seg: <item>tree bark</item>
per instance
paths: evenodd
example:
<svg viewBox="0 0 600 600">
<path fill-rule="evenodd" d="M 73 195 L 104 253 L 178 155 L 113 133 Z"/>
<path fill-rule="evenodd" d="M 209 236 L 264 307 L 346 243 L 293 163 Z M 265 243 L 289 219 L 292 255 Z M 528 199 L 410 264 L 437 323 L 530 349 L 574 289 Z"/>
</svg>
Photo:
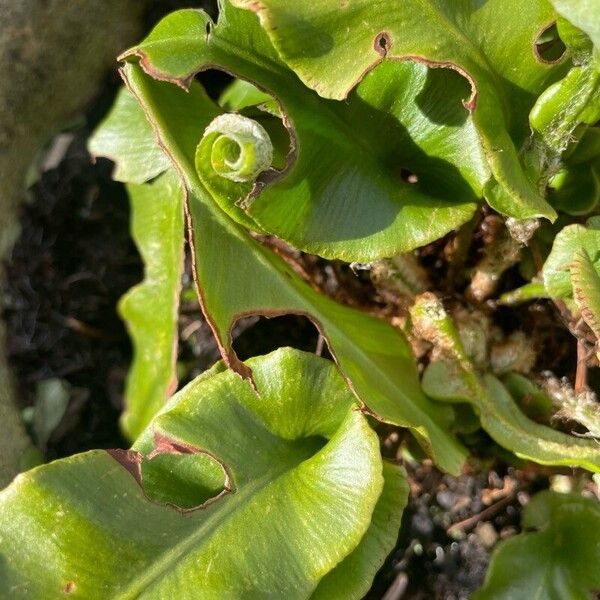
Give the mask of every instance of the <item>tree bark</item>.
<svg viewBox="0 0 600 600">
<path fill-rule="evenodd" d="M 5 258 L 18 233 L 17 208 L 24 194 L 25 175 L 42 145 L 67 122 L 81 112 L 97 93 L 108 71 L 116 66 L 115 57 L 141 35 L 143 13 L 147 4 L 140 0 L 0 0 L 0 258 Z M 23 453 L 30 444 L 14 401 L 14 390 L 4 350 L 4 330 L 0 325 L 0 488 L 7 484 L 19 471 Z"/>
</svg>

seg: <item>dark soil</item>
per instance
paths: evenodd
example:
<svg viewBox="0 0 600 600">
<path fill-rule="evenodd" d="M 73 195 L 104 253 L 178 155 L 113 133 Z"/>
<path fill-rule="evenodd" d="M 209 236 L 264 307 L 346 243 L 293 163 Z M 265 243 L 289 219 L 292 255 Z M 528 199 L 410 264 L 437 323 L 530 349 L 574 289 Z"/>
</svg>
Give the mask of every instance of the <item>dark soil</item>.
<svg viewBox="0 0 600 600">
<path fill-rule="evenodd" d="M 55 377 L 66 380 L 74 387 L 68 417 L 50 441 L 47 456 L 53 458 L 92 448 L 121 446 L 125 443 L 118 430 L 117 421 L 121 404 L 122 385 L 131 357 L 131 347 L 122 323 L 116 313 L 115 307 L 120 296 L 141 278 L 142 267 L 129 234 L 128 199 L 122 186 L 114 183 L 110 177 L 112 165 L 104 160 L 93 166 L 84 146 L 91 127 L 86 127 L 76 134 L 64 158 L 58 167 L 45 173 L 31 191 L 32 201 L 23 208 L 21 236 L 7 264 L 7 287 L 5 291 L 5 317 L 8 328 L 8 352 L 23 405 L 33 404 L 37 382 Z"/>
<path fill-rule="evenodd" d="M 382 598 L 387 591 L 391 600 L 400 597 L 404 600 L 465 600 L 482 585 L 493 546 L 496 542 L 520 532 L 520 510 L 532 494 L 549 486 L 546 476 L 525 473 L 512 468 L 474 472 L 456 478 L 441 474 L 426 461 L 420 464 L 408 463 L 407 467 L 411 489 L 409 504 L 403 515 L 399 539 L 395 550 L 390 556 L 375 581 L 367 599 Z"/>
</svg>

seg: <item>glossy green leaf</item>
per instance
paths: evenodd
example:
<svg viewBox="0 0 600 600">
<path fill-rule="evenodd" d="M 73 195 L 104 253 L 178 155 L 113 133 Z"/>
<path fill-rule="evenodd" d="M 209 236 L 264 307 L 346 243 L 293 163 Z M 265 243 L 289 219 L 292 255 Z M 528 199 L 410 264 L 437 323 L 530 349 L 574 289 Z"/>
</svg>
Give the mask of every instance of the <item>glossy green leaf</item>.
<svg viewBox="0 0 600 600">
<path fill-rule="evenodd" d="M 251 361 L 257 391 L 231 371 L 218 369 L 192 383 L 171 400 L 131 452 L 94 451 L 70 457 L 22 474 L 0 496 L 0 596 L 15 598 L 61 598 L 66 594 L 81 598 L 261 598 L 265 597 L 308 598 L 332 577 L 345 579 L 341 592 L 328 598 L 360 598 L 393 545 L 408 492 L 402 469 L 391 465 L 383 466 L 377 437 L 332 363 L 288 348 Z M 187 484 L 190 502 L 200 503 L 219 471 L 222 491 L 200 507 L 182 514 L 181 509 L 149 500 L 163 498 L 164 490 L 143 466 L 170 457 L 170 470 L 181 476 L 168 504 L 176 504 Z"/>
<path fill-rule="evenodd" d="M 445 2 L 438 0 L 352 0 L 348 1 L 326 0 L 290 3 L 285 0 L 232 0 L 234 4 L 257 12 L 280 56 L 299 76 L 305 84 L 327 98 L 344 99 L 365 73 L 384 60 L 411 60 L 432 66 L 454 69 L 463 75 L 471 85 L 471 93 L 464 96 L 465 107 L 470 111 L 494 179 L 485 188 L 486 199 L 496 210 L 520 219 L 541 216 L 553 219 L 556 215 L 537 190 L 537 182 L 529 179 L 517 154 L 529 134 L 527 116 L 538 95 L 561 70 L 560 66 L 546 63 L 535 55 L 535 43 L 542 30 L 552 22 L 555 15 L 546 0 L 521 0 L 512 3 L 510 11 L 503 0 Z"/>
<path fill-rule="evenodd" d="M 586 251 L 596 270 L 600 272 L 600 222 L 596 217 L 588 221 L 587 226 L 579 225 L 570 225 L 564 228 L 556 235 L 552 249 L 543 267 L 543 280 L 547 291 L 552 298 L 564 301 L 570 309 L 575 309 L 573 297 L 573 288 L 571 278 L 571 267 L 576 253 L 582 249 Z"/>
<path fill-rule="evenodd" d="M 564 166 L 548 183 L 550 191 L 549 200 L 557 209 L 574 216 L 588 214 L 595 209 L 600 201 L 600 160 L 594 162 Z M 598 161 L 597 165 L 593 163 Z"/>
<path fill-rule="evenodd" d="M 227 112 L 238 112 L 250 107 L 259 107 L 278 116 L 279 111 L 278 106 L 274 98 L 267 93 L 259 89 L 248 81 L 240 79 L 235 79 L 223 92 L 220 96 L 218 104 Z"/>
<path fill-rule="evenodd" d="M 595 472 L 600 472 L 600 447 L 595 440 L 585 439 L 565 434 L 534 422 L 525 416 L 502 383 L 492 375 L 479 373 L 468 358 L 454 324 L 439 301 L 430 295 L 420 296 L 411 311 L 412 318 L 419 330 L 428 332 L 442 358 L 430 363 L 424 373 L 422 382 L 425 393 L 436 400 L 450 402 L 468 402 L 478 411 L 482 428 L 500 445 L 521 457 L 541 464 L 579 466 Z"/>
<path fill-rule="evenodd" d="M 222 195 L 216 186 L 210 189 L 215 199 L 237 222 L 273 233 L 300 249 L 327 257 L 363 261 L 398 254 L 439 238 L 471 217 L 489 174 L 473 124 L 460 102 L 469 92 L 468 85 L 456 73 L 431 69 L 412 63 L 386 62 L 367 75 L 345 102 L 327 101 L 305 86 L 279 58 L 255 15 L 232 7 L 228 1 L 224 3 L 216 26 L 200 11 L 179 11 L 165 18 L 141 44 L 123 55 L 130 60 L 139 56 L 143 68 L 153 77 L 186 85 L 196 71 L 218 67 L 250 81 L 273 95 L 280 104 L 292 145 L 287 167 L 281 172 L 270 169 L 251 186 L 228 187 Z M 418 182 L 406 182 L 407 174 L 416 174 Z M 240 215 L 242 207 L 250 218 Z"/>
<path fill-rule="evenodd" d="M 401 332 L 380 320 L 338 304 L 318 293 L 301 279 L 298 274 L 269 249 L 260 244 L 241 227 L 231 220 L 209 197 L 200 183 L 194 164 L 195 146 L 214 115 L 204 96 L 189 94 L 170 84 L 154 81 L 133 63 L 123 69 L 128 84 L 153 123 L 161 145 L 172 157 L 175 167 L 183 177 L 187 191 L 187 203 L 195 262 L 194 267 L 203 309 L 212 327 L 226 362 L 246 378 L 250 376 L 249 369 L 239 362 L 231 346 L 230 331 L 236 320 L 248 314 L 275 315 L 289 313 L 304 314 L 311 318 L 326 338 L 342 372 L 359 398 L 377 418 L 410 428 L 441 468 L 457 473 L 463 461 L 464 452 L 447 431 L 446 426 L 451 415 L 425 397 L 421 390 L 411 349 Z M 127 124 L 122 133 L 127 134 Z"/>
<path fill-rule="evenodd" d="M 557 12 L 588 35 L 596 48 L 600 48 L 600 14 L 596 0 L 550 0 Z"/>
<path fill-rule="evenodd" d="M 321 580 L 316 590 L 311 596 L 312 600 L 338 600 L 362 599 L 371 587 L 373 576 L 382 566 L 385 556 L 396 544 L 401 516 L 408 499 L 408 483 L 403 476 L 404 472 L 394 465 L 384 462 L 383 466 L 384 482 L 383 490 L 373 513 L 370 527 L 355 550 Z"/>
<path fill-rule="evenodd" d="M 592 43 L 586 32 L 598 39 L 596 30 L 600 30 L 600 16 L 586 1 L 552 0 L 554 5 L 563 18 L 558 20 L 558 29 L 567 47 L 574 65 L 563 79 L 553 84 L 541 94 L 531 112 L 530 121 L 536 135 L 536 143 L 541 143 L 544 147 L 541 152 L 547 155 L 542 159 L 551 164 L 583 136 L 587 126 L 594 125 L 600 118 L 600 58 L 597 52 L 593 52 Z M 563 195 L 571 196 L 576 204 L 580 204 L 579 193 L 575 190 L 564 190 Z M 565 157 L 568 164 L 568 152 Z"/>
<path fill-rule="evenodd" d="M 131 204 L 132 236 L 138 247 L 145 266 L 144 281 L 130 290 L 120 301 L 119 310 L 127 325 L 134 347 L 134 356 L 127 380 L 125 394 L 125 410 L 121 418 L 122 429 L 131 440 L 136 438 L 177 387 L 176 366 L 178 339 L 177 329 L 180 291 L 184 257 L 184 223 L 182 189 L 178 179 L 171 171 L 150 184 L 128 184 L 128 190 Z M 117 165 L 126 164 L 119 161 Z"/>
<path fill-rule="evenodd" d="M 532 529 L 537 531 L 526 532 L 501 542 L 494 551 L 490 567 L 483 587 L 473 596 L 473 600 L 509 599 L 514 600 L 588 600 L 600 587 L 600 571 L 597 567 L 600 563 L 600 507 L 597 501 L 572 494 L 562 494 L 547 491 L 536 495 L 524 509 L 522 526 L 526 529 Z"/>
<path fill-rule="evenodd" d="M 155 143 L 151 133 L 151 127 L 145 118 L 136 101 L 124 87 L 118 94 L 114 104 L 107 116 L 88 141 L 88 148 L 91 155 L 111 158 L 116 164 L 112 177 L 118 181 L 141 184 L 157 176 L 166 170 L 169 165 L 168 158 Z M 123 121 L 129 124 L 129 136 L 122 136 Z"/>
</svg>

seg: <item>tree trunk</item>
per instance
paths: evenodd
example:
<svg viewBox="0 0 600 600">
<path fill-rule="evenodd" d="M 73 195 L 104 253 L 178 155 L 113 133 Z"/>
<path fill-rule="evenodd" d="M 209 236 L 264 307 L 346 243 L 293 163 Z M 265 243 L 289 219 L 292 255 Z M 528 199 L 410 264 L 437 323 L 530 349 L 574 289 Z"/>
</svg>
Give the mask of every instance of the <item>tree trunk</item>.
<svg viewBox="0 0 600 600">
<path fill-rule="evenodd" d="M 67 122 L 81 112 L 97 93 L 108 71 L 116 66 L 115 57 L 142 34 L 142 16 L 147 4 L 138 0 L 0 0 L 0 258 L 5 258 L 18 233 L 17 208 L 24 194 L 25 175 L 42 145 Z M 15 404 L 14 391 L 5 357 L 3 324 L 0 327 L 0 489 L 18 473 L 24 450 L 30 445 Z"/>
</svg>

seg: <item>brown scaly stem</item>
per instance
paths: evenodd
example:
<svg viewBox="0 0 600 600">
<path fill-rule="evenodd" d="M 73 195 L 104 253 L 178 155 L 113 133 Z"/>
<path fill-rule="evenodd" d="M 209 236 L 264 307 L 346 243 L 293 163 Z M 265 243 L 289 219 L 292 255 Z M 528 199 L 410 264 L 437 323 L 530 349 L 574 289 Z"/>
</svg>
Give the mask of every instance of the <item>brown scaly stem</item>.
<svg viewBox="0 0 600 600">
<path fill-rule="evenodd" d="M 589 357 L 589 352 L 584 341 L 580 337 L 577 340 L 577 363 L 574 388 L 575 393 L 579 394 L 583 392 L 587 389 L 587 361 Z"/>
</svg>

